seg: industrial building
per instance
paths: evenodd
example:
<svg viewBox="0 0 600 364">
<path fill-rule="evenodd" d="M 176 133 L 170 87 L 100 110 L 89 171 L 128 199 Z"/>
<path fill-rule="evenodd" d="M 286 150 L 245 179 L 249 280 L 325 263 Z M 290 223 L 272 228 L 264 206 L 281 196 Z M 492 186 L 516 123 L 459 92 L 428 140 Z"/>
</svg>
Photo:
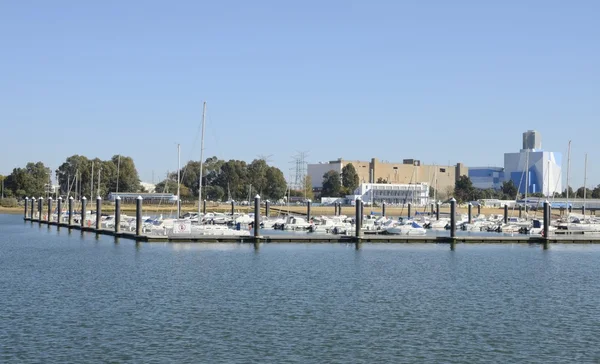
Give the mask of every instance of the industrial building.
<svg viewBox="0 0 600 364">
<path fill-rule="evenodd" d="M 392 163 L 386 162 L 373 158 L 369 161 L 347 160 L 341 158 L 327 162 L 322 162 L 314 164 L 308 164 L 307 169 L 307 173 L 311 177 L 313 189 L 318 192 L 322 187 L 323 175 L 329 171 L 334 171 L 341 174 L 345 165 L 352 164 L 356 170 L 359 178 L 359 183 L 383 185 L 388 184 L 407 185 L 421 184 L 425 183 L 433 187 L 441 194 L 445 194 L 454 189 L 456 180 L 461 176 L 468 174 L 468 169 L 461 163 L 449 166 L 443 165 L 424 165 L 419 160 L 411 159 L 404 159 L 402 163 Z"/>
<path fill-rule="evenodd" d="M 422 206 L 429 203 L 429 183 L 401 184 L 369 183 L 363 183 L 355 190 L 353 195 L 346 196 L 347 203 L 353 204 L 356 198 L 360 197 L 363 202 L 370 204 L 380 205 L 384 202 L 393 205 L 404 205 L 409 203 Z"/>
<path fill-rule="evenodd" d="M 562 192 L 561 169 L 562 157 L 561 153 L 542 151 L 541 133 L 533 130 L 523 132 L 522 149 L 518 152 L 504 154 L 504 168 L 494 167 L 470 167 L 468 174 L 473 183 L 474 187 L 501 189 L 503 181 L 513 181 L 521 194 L 543 193 L 545 195 L 552 195 L 556 192 Z"/>
<path fill-rule="evenodd" d="M 469 167 L 468 175 L 474 187 L 480 189 L 493 189 L 500 190 L 504 181 L 504 168 L 500 167 Z"/>
</svg>

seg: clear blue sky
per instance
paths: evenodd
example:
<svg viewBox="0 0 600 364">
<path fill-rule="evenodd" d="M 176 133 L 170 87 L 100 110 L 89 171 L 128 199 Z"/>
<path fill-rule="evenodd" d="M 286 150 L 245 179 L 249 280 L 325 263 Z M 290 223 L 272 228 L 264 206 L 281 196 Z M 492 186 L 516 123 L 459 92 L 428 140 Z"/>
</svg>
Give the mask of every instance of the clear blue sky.
<svg viewBox="0 0 600 364">
<path fill-rule="evenodd" d="M 468 166 L 503 166 L 503 153 L 520 150 L 522 132 L 534 128 L 542 133 L 543 149 L 566 154 L 568 139 L 572 140 L 572 186 L 583 184 L 584 154 L 589 153 L 588 185 L 600 184 L 600 118 L 600 34 L 598 1 L 97 1 L 22 1 L 0 2 L 0 174 L 9 174 L 13 168 L 38 159 L 54 169 L 73 153 L 106 159 L 117 153 L 133 157 L 144 182 L 177 168 L 176 143 L 182 143 L 182 160 L 199 159 L 199 129 L 202 101 L 208 102 L 205 156 L 250 160 L 260 155 L 271 155 L 270 160 L 288 175 L 293 154 L 307 150 L 309 163 L 339 158 L 368 160 L 373 157 L 393 161 L 416 157 L 425 163 L 464 163 Z"/>
</svg>

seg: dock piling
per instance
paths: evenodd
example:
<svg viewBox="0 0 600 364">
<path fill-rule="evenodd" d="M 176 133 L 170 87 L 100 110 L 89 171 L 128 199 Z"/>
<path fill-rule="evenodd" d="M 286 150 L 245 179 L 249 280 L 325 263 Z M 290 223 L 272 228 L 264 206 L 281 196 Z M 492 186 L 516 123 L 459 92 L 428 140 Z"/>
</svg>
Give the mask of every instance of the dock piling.
<svg viewBox="0 0 600 364">
<path fill-rule="evenodd" d="M 507 224 L 508 222 L 508 204 L 505 204 L 504 207 L 504 224 Z"/>
<path fill-rule="evenodd" d="M 436 220 L 439 221 L 440 219 L 440 202 L 437 202 L 436 207 Z"/>
<path fill-rule="evenodd" d="M 32 197 L 31 200 L 30 218 L 32 221 L 34 217 L 35 203 L 35 199 L 36 201 L 35 197 Z"/>
<path fill-rule="evenodd" d="M 101 218 L 102 202 L 102 198 L 99 196 L 97 196 L 96 203 L 96 222 L 95 227 L 96 225 L 96 230 L 100 230 L 101 226 Z"/>
<path fill-rule="evenodd" d="M 52 210 L 53 205 L 53 201 L 52 197 L 48 197 L 47 217 L 47 222 L 52 222 L 52 214 L 53 208 Z"/>
<path fill-rule="evenodd" d="M 62 197 L 59 196 L 58 200 L 57 201 L 57 228 L 60 228 L 60 224 L 62 221 Z"/>
<path fill-rule="evenodd" d="M 407 211 L 408 219 L 412 218 L 411 217 L 412 209 L 412 204 L 409 202 L 407 206 L 408 206 L 408 213 Z"/>
<path fill-rule="evenodd" d="M 73 225 L 73 208 L 74 200 L 73 196 L 70 196 L 68 202 L 68 224 L 69 226 Z"/>
<path fill-rule="evenodd" d="M 361 200 L 359 196 L 355 201 L 355 236 L 357 240 L 360 239 L 361 231 L 361 224 L 362 220 L 361 215 Z"/>
<path fill-rule="evenodd" d="M 386 215 L 386 204 L 384 200 L 382 203 L 382 216 L 385 217 Z"/>
<path fill-rule="evenodd" d="M 452 198 L 450 201 L 450 228 L 451 226 L 450 237 L 453 239 L 457 238 L 456 237 L 456 199 Z"/>
<path fill-rule="evenodd" d="M 43 197 L 40 197 L 38 200 L 38 221 L 40 222 L 42 221 L 43 207 Z"/>
<path fill-rule="evenodd" d="M 138 196 L 136 200 L 136 236 L 140 236 L 142 232 L 142 225 L 143 221 L 142 220 L 142 197 Z M 199 220 L 200 222 L 200 218 L 199 216 Z"/>
<path fill-rule="evenodd" d="M 253 225 L 255 242 L 256 242 L 260 235 L 260 196 L 256 194 L 254 202 L 254 223 Z"/>
<path fill-rule="evenodd" d="M 477 208 L 477 212 L 478 216 L 481 215 L 481 203 L 478 203 Z"/>
<path fill-rule="evenodd" d="M 121 229 L 120 225 L 121 219 L 120 209 L 121 203 L 121 199 L 118 195 L 115 199 L 115 207 L 114 230 L 116 234 L 119 234 Z"/>
<path fill-rule="evenodd" d="M 83 195 L 81 202 L 82 203 L 81 208 L 81 219 L 80 224 L 83 229 L 85 226 L 86 217 L 87 211 L 87 198 L 84 196 Z"/>
<path fill-rule="evenodd" d="M 469 202 L 468 207 L 468 223 L 471 224 L 472 224 L 472 205 L 473 207 L 472 203 Z"/>
<path fill-rule="evenodd" d="M 307 222 L 309 222 L 310 224 L 311 216 L 311 201 L 309 198 L 306 203 L 307 203 Z"/>
<path fill-rule="evenodd" d="M 271 201 L 267 200 L 265 202 L 265 215 L 267 218 L 270 217 L 270 202 Z"/>
<path fill-rule="evenodd" d="M 522 218 L 522 207 L 523 206 L 519 205 L 519 218 Z"/>
<path fill-rule="evenodd" d="M 549 231 L 551 215 L 549 202 L 546 200 L 543 205 L 543 218 L 544 222 L 543 229 L 543 235 L 544 239 L 543 244 L 543 250 L 547 250 L 549 246 L 549 237 L 550 233 Z"/>
<path fill-rule="evenodd" d="M 207 202 L 205 198 L 203 201 L 203 205 L 202 212 L 203 210 L 203 215 L 206 215 L 206 206 Z"/>
<path fill-rule="evenodd" d="M 25 197 L 24 210 L 24 219 L 27 219 L 29 198 L 27 197 Z"/>
<path fill-rule="evenodd" d="M 234 200 L 231 200 L 231 215 L 233 218 L 234 214 L 235 202 Z"/>
</svg>

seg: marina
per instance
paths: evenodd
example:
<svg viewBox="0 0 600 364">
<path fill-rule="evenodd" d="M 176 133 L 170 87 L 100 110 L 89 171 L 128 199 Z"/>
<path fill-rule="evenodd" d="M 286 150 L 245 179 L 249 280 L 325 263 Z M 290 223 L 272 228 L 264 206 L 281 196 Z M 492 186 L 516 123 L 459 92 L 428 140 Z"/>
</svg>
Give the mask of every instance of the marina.
<svg viewBox="0 0 600 364">
<path fill-rule="evenodd" d="M 141 197 L 137 200 L 135 216 L 122 215 L 118 198 L 115 207 L 115 214 L 102 215 L 102 200 L 97 198 L 95 211 L 87 211 L 86 200 L 82 200 L 81 210 L 86 212 L 82 215 L 74 211 L 73 199 L 69 199 L 69 208 L 65 213 L 62 208 L 62 199 L 57 200 L 57 209 L 53 208 L 52 198 L 47 200 L 46 210 L 41 199 L 30 199 L 24 210 L 24 221 L 72 230 L 133 240 L 137 242 L 204 243 L 354 243 L 359 247 L 361 243 L 393 243 L 448 244 L 454 250 L 456 243 L 473 244 L 537 244 L 547 249 L 550 244 L 600 244 L 600 224 L 595 220 L 586 220 L 575 213 L 567 219 L 560 219 L 544 225 L 544 218 L 531 220 L 521 217 L 509 217 L 506 205 L 504 216 L 492 215 L 486 218 L 480 211 L 474 216 L 469 205 L 468 214 L 456 214 L 456 201 L 450 201 L 451 209 L 450 216 L 441 215 L 438 208 L 429 215 L 411 216 L 410 207 L 407 216 L 396 219 L 385 217 L 385 205 L 381 216 L 364 215 L 364 206 L 362 202 L 355 206 L 355 217 L 341 216 L 341 207 L 335 206 L 335 216 L 310 216 L 310 202 L 305 214 L 295 213 L 280 217 L 268 217 L 271 211 L 284 213 L 271 207 L 266 203 L 261 205 L 258 195 L 255 200 L 254 213 L 235 213 L 233 203 L 230 214 L 219 212 L 206 212 L 206 204 L 199 213 L 186 213 L 181 219 L 143 216 Z M 253 227 L 255 222 L 259 227 L 256 231 Z M 545 228 L 551 234 L 542 234 Z M 547 204 L 548 214 L 551 204 Z M 198 225 L 198 215 L 202 221 Z"/>
</svg>

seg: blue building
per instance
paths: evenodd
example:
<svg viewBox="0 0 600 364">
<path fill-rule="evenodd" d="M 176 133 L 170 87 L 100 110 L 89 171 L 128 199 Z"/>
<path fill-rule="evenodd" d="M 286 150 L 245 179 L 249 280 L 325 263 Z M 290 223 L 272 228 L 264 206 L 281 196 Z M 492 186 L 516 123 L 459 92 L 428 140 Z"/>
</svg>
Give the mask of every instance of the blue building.
<svg viewBox="0 0 600 364">
<path fill-rule="evenodd" d="M 523 148 L 517 153 L 504 153 L 504 170 L 505 180 L 512 180 L 517 187 L 520 193 L 542 193 L 545 195 L 552 195 L 556 192 L 562 192 L 561 169 L 562 157 L 561 153 L 543 151 L 541 148 L 541 137 L 539 133 L 535 131 L 528 131 L 523 134 Z"/>
<path fill-rule="evenodd" d="M 504 180 L 504 169 L 500 167 L 470 167 L 468 171 L 468 176 L 472 182 L 475 188 L 484 189 L 494 189 L 499 190 L 502 186 Z"/>
<path fill-rule="evenodd" d="M 562 192 L 561 169 L 562 157 L 561 153 L 542 151 L 541 146 L 541 136 L 539 132 L 531 130 L 523 133 L 523 147 L 518 153 L 504 153 L 504 168 L 496 167 L 469 167 L 468 175 L 475 188 L 487 189 L 491 188 L 500 189 L 504 181 L 512 181 L 518 189 L 521 194 L 541 193 L 545 195 L 552 195 L 556 192 Z"/>
</svg>

